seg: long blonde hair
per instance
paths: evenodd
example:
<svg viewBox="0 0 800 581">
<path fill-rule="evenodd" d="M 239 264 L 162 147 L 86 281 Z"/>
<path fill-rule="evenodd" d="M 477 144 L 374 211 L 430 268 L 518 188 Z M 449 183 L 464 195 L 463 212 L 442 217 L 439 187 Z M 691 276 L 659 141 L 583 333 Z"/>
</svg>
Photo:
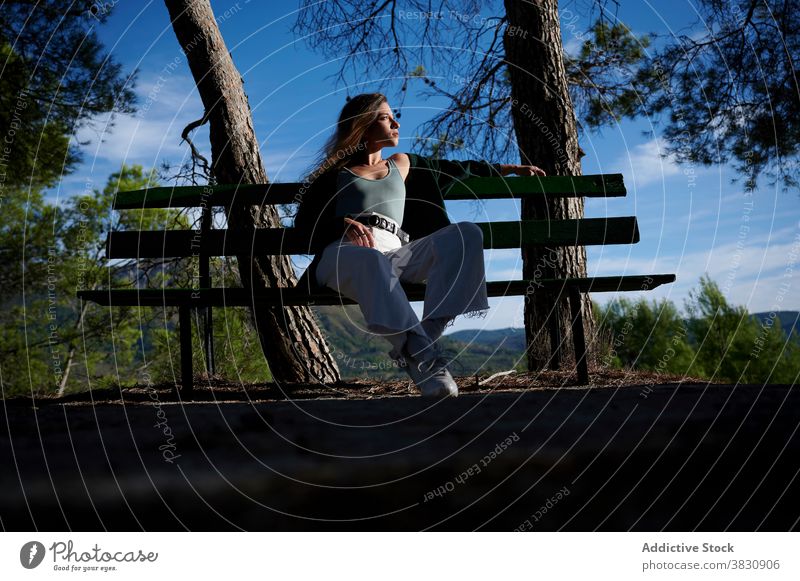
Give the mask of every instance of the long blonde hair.
<svg viewBox="0 0 800 581">
<path fill-rule="evenodd" d="M 377 120 L 379 109 L 382 103 L 387 102 L 387 98 L 382 93 L 362 93 L 349 98 L 340 113 L 335 133 L 330 137 L 321 150 L 320 159 L 305 179 L 312 181 L 328 170 L 342 168 L 350 161 L 353 156 L 364 148 L 363 137 L 368 128 Z"/>
</svg>

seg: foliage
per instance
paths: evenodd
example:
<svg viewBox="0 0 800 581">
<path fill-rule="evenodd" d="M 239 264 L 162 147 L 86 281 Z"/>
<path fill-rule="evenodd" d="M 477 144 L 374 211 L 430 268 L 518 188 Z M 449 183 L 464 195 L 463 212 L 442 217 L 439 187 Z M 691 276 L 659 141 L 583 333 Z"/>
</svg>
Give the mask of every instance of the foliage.
<svg viewBox="0 0 800 581">
<path fill-rule="evenodd" d="M 732 162 L 752 189 L 761 173 L 788 186 L 797 187 L 798 157 L 800 153 L 800 89 L 795 66 L 800 58 L 800 0 L 697 0 L 698 20 L 690 33 L 634 38 L 622 23 L 604 24 L 603 0 L 596 0 L 601 6 L 601 18 L 594 26 L 592 40 L 586 41 L 574 61 L 567 59 L 575 99 L 589 127 L 598 127 L 624 117 L 648 116 L 661 126 L 668 152 L 681 163 L 709 165 Z M 615 47 L 608 52 L 603 44 Z"/>
<path fill-rule="evenodd" d="M 311 47 L 331 57 L 345 54 L 337 78 L 342 81 L 349 72 L 357 77 L 369 69 L 383 91 L 402 83 L 397 99 L 396 117 L 409 87 L 416 84 L 422 97 L 444 97 L 450 102 L 425 124 L 415 142 L 417 149 L 429 155 L 445 156 L 470 144 L 469 155 L 487 158 L 509 158 L 518 156 L 512 116 L 512 89 L 505 54 L 505 34 L 529 34 L 523 30 L 510 30 L 502 2 L 485 3 L 450 1 L 441 2 L 433 12 L 424 3 L 412 2 L 407 8 L 375 2 L 353 3 L 337 0 L 320 5 L 304 1 L 306 9 L 299 12 L 295 31 L 304 36 Z M 621 22 L 610 26 L 601 11 L 577 56 L 563 55 L 575 107 L 589 126 L 598 126 L 634 112 L 642 87 L 632 87 L 631 81 L 645 62 L 649 36 L 634 36 Z M 348 22 L 348 34 L 342 34 L 342 22 Z M 396 71 L 407 71 L 401 78 Z M 483 16 L 484 9 L 493 16 Z"/>
<path fill-rule="evenodd" d="M 101 232 L 110 209 L 110 194 L 77 197 L 60 206 L 45 201 L 43 189 L 53 185 L 79 162 L 79 143 L 70 141 L 75 132 L 98 115 L 130 111 L 134 98 L 130 81 L 100 44 L 93 27 L 106 20 L 111 6 L 85 1 L 74 2 L 9 0 L 0 12 L 0 57 L 4 65 L 0 77 L 0 132 L 4 141 L 0 161 L 0 210 L 3 214 L 0 236 L 0 380 L 4 393 L 44 391 L 55 388 L 65 388 L 76 362 L 77 344 L 90 345 L 99 340 L 95 333 L 98 328 L 110 328 L 123 346 L 133 339 L 123 315 L 112 321 L 88 312 L 75 302 L 75 288 L 93 287 L 98 281 L 112 277 L 117 271 L 105 272 L 98 261 Z M 99 350 L 88 351 L 82 362 L 87 371 L 109 363 Z M 118 351 L 117 365 L 131 361 L 127 350 Z"/>
<path fill-rule="evenodd" d="M 350 2 L 346 0 L 336 0 L 320 4 L 309 1 L 302 2 L 294 29 L 312 48 L 332 58 L 342 57 L 337 79 L 344 82 L 347 75 L 361 80 L 366 69 L 376 81 L 377 90 L 397 89 L 390 99 L 397 108 L 395 114 L 399 119 L 404 98 L 409 88 L 416 86 L 423 97 L 443 96 L 449 100 L 449 104 L 424 126 L 416 142 L 417 151 L 444 156 L 468 143 L 470 157 L 499 158 L 517 156 L 510 110 L 510 88 L 503 60 L 503 35 L 507 22 L 499 2 L 484 3 L 473 1 L 444 0 L 433 7 L 424 2 L 413 1 L 402 5 L 379 2 Z M 499 16 L 483 17 L 482 10 L 488 10 Z"/>
<path fill-rule="evenodd" d="M 5 191 L 28 186 L 35 190 L 54 185 L 64 171 L 73 167 L 77 160 L 76 151 L 69 146 L 69 127 L 60 120 L 48 118 L 46 105 L 34 99 L 25 89 L 31 74 L 28 68 L 10 47 L 0 39 L 0 62 L 4 63 L 0 77 L 0 130 L 4 139 L 1 168 L 0 193 L 11 193 Z"/>
<path fill-rule="evenodd" d="M 576 55 L 564 54 L 572 100 L 585 128 L 598 128 L 626 117 L 648 116 L 662 127 L 667 149 L 679 162 L 709 164 L 733 161 L 752 187 L 762 172 L 795 187 L 800 150 L 800 90 L 795 67 L 800 57 L 800 0 L 697 0 L 699 19 L 689 34 L 672 36 L 636 35 L 607 10 L 608 0 L 592 0 L 598 12 L 580 10 L 590 22 L 587 32 L 576 31 L 576 16 L 561 25 L 583 40 Z M 510 31 L 502 2 L 479 3 L 450 0 L 438 3 L 434 9 L 424 2 L 397 3 L 333 1 L 322 3 L 303 1 L 294 30 L 314 48 L 333 59 L 345 54 L 336 78 L 342 82 L 350 74 L 361 83 L 365 69 L 381 90 L 395 89 L 392 101 L 399 109 L 410 86 L 416 84 L 422 97 L 442 97 L 448 101 L 422 128 L 415 144 L 419 150 L 443 156 L 467 142 L 471 154 L 488 158 L 509 158 L 518 154 L 513 128 L 511 88 L 504 53 L 505 34 L 527 34 L 518 30 Z"/>
<path fill-rule="evenodd" d="M 112 316 L 102 309 L 90 309 L 76 298 L 76 290 L 99 287 L 105 280 L 122 281 L 128 275 L 125 266 L 105 267 L 101 238 L 107 229 L 112 200 L 118 183 L 145 185 L 153 182 L 138 168 L 124 168 L 111 178 L 104 191 L 72 197 L 62 208 L 50 203 L 37 191 L 23 192 L 16 190 L 3 200 L 4 219 L 0 231 L 0 243 L 5 250 L 0 256 L 0 270 L 4 282 L 0 302 L 3 307 L 0 318 L 0 364 L 4 394 L 66 390 L 70 383 L 92 384 L 97 370 L 102 370 L 98 377 L 114 375 L 132 362 L 136 341 L 135 328 L 131 322 L 128 308 Z M 77 358 L 78 345 L 85 348 L 83 357 Z"/>
<path fill-rule="evenodd" d="M 800 345 L 788 339 L 780 324 L 767 325 L 750 316 L 744 307 L 730 306 L 718 286 L 706 276 L 700 280 L 700 288 L 691 294 L 687 309 L 691 317 L 689 327 L 697 353 L 696 360 L 689 372 L 699 372 L 708 377 L 718 377 L 733 381 L 749 383 L 794 383 L 800 366 Z"/>
<path fill-rule="evenodd" d="M 732 160 L 748 179 L 750 187 L 762 171 L 789 186 L 797 186 L 798 156 L 800 152 L 800 88 L 796 69 L 800 56 L 800 0 L 701 0 L 698 4 L 704 33 L 680 36 L 658 52 L 651 66 L 642 71 L 642 77 L 658 78 L 660 89 L 646 105 L 653 112 L 667 114 L 664 136 L 679 161 L 715 164 Z"/>
<path fill-rule="evenodd" d="M 685 373 L 693 359 L 693 351 L 686 341 L 687 328 L 674 305 L 666 300 L 648 302 L 644 297 L 635 302 L 625 298 L 621 298 L 610 303 L 599 315 L 600 325 L 611 328 L 610 349 L 604 359 L 605 363 L 620 367 L 635 367 L 639 369 L 670 373 Z"/>
<path fill-rule="evenodd" d="M 128 210 L 114 213 L 111 209 L 116 193 L 158 185 L 153 171 L 146 172 L 139 166 L 124 166 L 112 175 L 103 189 L 71 197 L 62 209 L 47 203 L 39 193 L 9 196 L 2 207 L 5 217 L 0 230 L 0 272 L 3 278 L 0 319 L 0 380 L 3 396 L 79 391 L 101 387 L 142 384 L 145 367 L 152 382 L 170 382 L 180 375 L 176 308 L 105 307 L 77 300 L 76 291 L 84 289 L 134 287 L 193 286 L 194 259 L 168 260 L 106 261 L 103 240 L 109 230 L 190 229 L 192 221 L 187 214 L 171 209 Z M 246 309 L 215 309 L 214 332 L 217 342 L 217 374 L 245 382 L 266 381 L 270 376 Z M 233 285 L 231 265 L 212 260 L 212 275 Z M 202 349 L 195 331 L 195 372 L 204 372 Z"/>
<path fill-rule="evenodd" d="M 257 332 L 249 320 L 248 309 L 239 307 L 226 307 L 213 309 L 213 329 L 215 352 L 215 369 L 216 377 L 239 383 L 248 384 L 272 381 L 272 376 L 260 346 Z M 152 326 L 149 330 L 151 344 L 143 357 L 153 381 L 173 383 L 180 380 L 180 346 L 174 316 L 166 315 L 163 326 Z M 193 373 L 197 376 L 207 377 L 203 345 L 200 339 L 202 335 L 202 317 L 192 316 L 193 331 L 192 336 Z"/>
<path fill-rule="evenodd" d="M 748 313 L 746 308 L 730 305 L 716 284 L 707 277 L 702 277 L 698 288 L 691 293 L 686 307 L 690 318 L 683 320 L 673 304 L 665 300 L 649 303 L 642 299 L 636 302 L 623 299 L 614 301 L 599 309 L 597 320 L 601 322 L 601 331 L 610 335 L 609 351 L 603 361 L 608 365 L 634 368 L 694 377 L 745 383 L 796 383 L 800 362 L 800 343 L 796 334 L 788 338 L 777 317 L 771 317 L 762 322 Z"/>
<path fill-rule="evenodd" d="M 4 66 L 0 78 L 0 131 L 9 150 L 4 155 L 2 189 L 29 188 L 36 190 L 53 185 L 62 175 L 70 172 L 79 160 L 79 143 L 70 144 L 70 136 L 99 115 L 132 111 L 134 100 L 133 77 L 124 77 L 120 65 L 103 49 L 94 28 L 107 19 L 111 4 L 99 10 L 97 2 L 77 1 L 68 4 L 54 0 L 46 0 L 34 3 L 26 0 L 11 0 L 4 2 L 0 15 L 0 57 Z"/>
<path fill-rule="evenodd" d="M 642 99 L 657 88 L 655 77 L 641 74 L 640 69 L 648 60 L 647 49 L 652 41 L 649 35 L 635 36 L 621 21 L 610 25 L 604 18 L 596 20 L 589 33 L 590 38 L 584 41 L 576 55 L 564 54 L 565 67 L 570 85 L 570 93 L 578 116 L 589 127 L 597 127 L 615 123 L 623 117 L 633 117 L 642 113 Z"/>
</svg>

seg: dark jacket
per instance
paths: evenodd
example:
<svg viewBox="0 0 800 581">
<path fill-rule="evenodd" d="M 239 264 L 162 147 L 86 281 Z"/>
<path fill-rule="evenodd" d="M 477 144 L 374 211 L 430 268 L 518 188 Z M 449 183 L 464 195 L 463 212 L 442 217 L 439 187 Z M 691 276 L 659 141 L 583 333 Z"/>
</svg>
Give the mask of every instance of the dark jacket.
<svg viewBox="0 0 800 581">
<path fill-rule="evenodd" d="M 412 240 L 424 237 L 451 223 L 445 209 L 443 197 L 451 185 L 469 177 L 500 176 L 499 165 L 481 161 L 457 161 L 432 159 L 409 153 L 410 169 L 405 182 L 406 198 L 402 228 Z M 307 253 L 316 255 L 297 285 L 312 292 L 321 288 L 316 282 L 315 271 L 324 247 L 344 236 L 345 226 L 343 219 L 335 216 L 337 188 L 337 170 L 329 170 L 321 175 L 302 193 L 294 224 L 295 231 L 301 240 L 307 241 Z"/>
</svg>

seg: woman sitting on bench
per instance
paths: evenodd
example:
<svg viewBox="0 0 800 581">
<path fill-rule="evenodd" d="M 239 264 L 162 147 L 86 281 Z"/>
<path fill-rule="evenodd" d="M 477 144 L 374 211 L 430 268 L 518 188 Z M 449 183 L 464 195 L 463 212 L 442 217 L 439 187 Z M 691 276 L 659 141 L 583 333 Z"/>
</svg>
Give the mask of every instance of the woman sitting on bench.
<svg viewBox="0 0 800 581">
<path fill-rule="evenodd" d="M 544 175 L 542 170 L 534 166 L 491 164 L 479 161 L 462 162 L 430 159 L 412 154 L 397 153 L 384 160 L 381 149 L 399 145 L 399 127 L 385 96 L 377 92 L 352 96 L 342 109 L 335 133 L 323 149 L 323 159 L 309 176 L 310 186 L 302 191 L 295 227 L 309 243 L 308 252 L 316 256 L 299 283 L 308 285 L 309 292 L 326 286 L 359 303 L 369 331 L 385 338 L 393 345 L 389 355 L 405 369 L 424 397 L 456 396 L 459 392 L 436 343 L 448 323 L 457 315 L 481 313 L 488 309 L 484 267 L 482 231 L 472 222 L 449 223 L 442 194 L 454 182 L 473 176 Z M 426 283 L 423 317 L 420 322 L 399 282 Z"/>
</svg>

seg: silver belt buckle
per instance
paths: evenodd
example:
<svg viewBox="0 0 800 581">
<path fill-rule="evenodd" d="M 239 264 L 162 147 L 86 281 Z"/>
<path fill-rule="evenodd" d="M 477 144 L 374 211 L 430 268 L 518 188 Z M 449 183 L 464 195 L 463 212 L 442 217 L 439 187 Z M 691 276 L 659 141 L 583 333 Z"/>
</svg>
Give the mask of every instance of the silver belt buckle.
<svg viewBox="0 0 800 581">
<path fill-rule="evenodd" d="M 393 234 L 396 234 L 397 226 L 393 222 L 383 217 L 376 214 L 369 215 L 369 225 L 375 227 L 386 230 Z"/>
<path fill-rule="evenodd" d="M 366 217 L 366 225 L 383 229 L 395 235 L 405 244 L 411 240 L 408 234 L 401 230 L 400 226 L 394 222 L 377 214 L 371 214 Z"/>
</svg>

